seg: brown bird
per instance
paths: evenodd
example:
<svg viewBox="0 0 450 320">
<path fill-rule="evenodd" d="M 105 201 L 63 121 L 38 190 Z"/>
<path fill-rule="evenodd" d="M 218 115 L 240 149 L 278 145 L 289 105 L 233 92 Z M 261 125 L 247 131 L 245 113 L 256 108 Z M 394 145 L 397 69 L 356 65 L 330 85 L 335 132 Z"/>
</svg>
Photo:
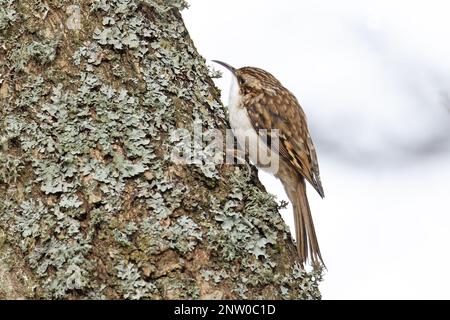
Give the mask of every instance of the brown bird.
<svg viewBox="0 0 450 320">
<path fill-rule="evenodd" d="M 293 206 L 298 254 L 302 265 L 310 261 L 315 268 L 324 265 L 317 239 L 310 208 L 307 197 L 305 179 L 314 187 L 323 199 L 324 193 L 320 178 L 318 162 L 315 148 L 308 130 L 305 114 L 295 96 L 287 89 L 270 73 L 261 69 L 253 67 L 245 67 L 237 69 L 223 62 L 212 60 L 228 69 L 233 75 L 233 80 L 230 92 L 229 111 L 229 118 L 231 127 L 240 147 L 246 151 L 251 161 L 258 166 L 267 165 L 267 161 L 262 161 L 263 156 L 270 154 L 270 161 L 277 162 L 277 166 L 271 165 L 270 170 L 276 177 L 280 179 Z"/>
</svg>

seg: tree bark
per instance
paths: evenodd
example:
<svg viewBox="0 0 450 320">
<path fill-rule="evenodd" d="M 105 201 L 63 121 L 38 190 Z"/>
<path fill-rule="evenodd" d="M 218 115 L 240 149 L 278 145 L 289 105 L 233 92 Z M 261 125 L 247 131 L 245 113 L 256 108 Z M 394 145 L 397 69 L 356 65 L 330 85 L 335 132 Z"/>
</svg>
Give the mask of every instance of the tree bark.
<svg viewBox="0 0 450 320">
<path fill-rule="evenodd" d="M 318 285 L 322 274 L 303 272 L 296 263 L 295 248 L 288 229 L 279 214 L 277 204 L 259 183 L 254 169 L 249 173 L 240 165 L 210 163 L 205 160 L 190 164 L 172 162 L 169 154 L 181 143 L 171 134 L 182 127 L 192 133 L 200 124 L 203 131 L 217 129 L 224 133 L 227 126 L 226 115 L 203 58 L 198 54 L 178 12 L 186 6 L 185 1 L 87 0 L 38 0 L 32 1 L 0 0 L 0 298 L 121 299 L 233 299 L 238 298 L 265 299 L 320 299 Z"/>
</svg>

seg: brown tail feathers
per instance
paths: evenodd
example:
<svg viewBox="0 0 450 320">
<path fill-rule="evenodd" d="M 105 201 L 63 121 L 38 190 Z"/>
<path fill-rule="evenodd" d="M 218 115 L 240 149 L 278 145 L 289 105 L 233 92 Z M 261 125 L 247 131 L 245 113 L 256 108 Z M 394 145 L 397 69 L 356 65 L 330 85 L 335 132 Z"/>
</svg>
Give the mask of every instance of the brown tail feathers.
<svg viewBox="0 0 450 320">
<path fill-rule="evenodd" d="M 298 252 L 302 265 L 306 263 L 310 260 L 314 268 L 317 268 L 321 266 L 325 266 L 321 255 L 319 246 L 308 201 L 307 197 L 305 179 L 299 175 L 295 188 L 286 191 L 292 203 L 293 207 Z"/>
</svg>

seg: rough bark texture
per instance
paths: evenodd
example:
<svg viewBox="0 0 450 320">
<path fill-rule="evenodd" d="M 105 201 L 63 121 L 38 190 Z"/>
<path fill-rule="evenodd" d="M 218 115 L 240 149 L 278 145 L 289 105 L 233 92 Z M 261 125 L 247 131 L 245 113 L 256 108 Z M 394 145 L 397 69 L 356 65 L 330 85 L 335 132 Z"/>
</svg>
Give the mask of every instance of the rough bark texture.
<svg viewBox="0 0 450 320">
<path fill-rule="evenodd" d="M 127 298 L 131 299 L 218 298 L 320 298 L 318 287 L 321 274 L 303 272 L 295 262 L 295 249 L 288 231 L 277 210 L 277 202 L 263 190 L 253 171 L 250 175 L 240 166 L 212 164 L 206 161 L 190 165 L 176 164 L 170 161 L 171 149 L 179 142 L 169 134 L 176 128 L 192 129 L 200 123 L 204 130 L 215 128 L 226 130 L 225 112 L 204 61 L 196 51 L 183 24 L 179 10 L 185 6 L 184 1 L 136 0 L 97 1 L 37 0 L 0 0 L 0 298 L 12 299 L 19 298 Z M 82 27 L 73 29 L 73 18 L 79 8 Z"/>
</svg>

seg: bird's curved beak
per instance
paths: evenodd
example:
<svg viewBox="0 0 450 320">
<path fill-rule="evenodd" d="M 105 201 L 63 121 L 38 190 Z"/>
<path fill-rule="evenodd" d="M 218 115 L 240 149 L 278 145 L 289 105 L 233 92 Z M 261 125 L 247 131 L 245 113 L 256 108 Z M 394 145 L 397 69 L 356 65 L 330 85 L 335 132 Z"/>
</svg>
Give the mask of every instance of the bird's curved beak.
<svg viewBox="0 0 450 320">
<path fill-rule="evenodd" d="M 236 74 L 236 69 L 230 65 L 224 62 L 216 60 L 212 60 L 212 62 L 219 64 L 226 68 L 234 75 Z"/>
</svg>

